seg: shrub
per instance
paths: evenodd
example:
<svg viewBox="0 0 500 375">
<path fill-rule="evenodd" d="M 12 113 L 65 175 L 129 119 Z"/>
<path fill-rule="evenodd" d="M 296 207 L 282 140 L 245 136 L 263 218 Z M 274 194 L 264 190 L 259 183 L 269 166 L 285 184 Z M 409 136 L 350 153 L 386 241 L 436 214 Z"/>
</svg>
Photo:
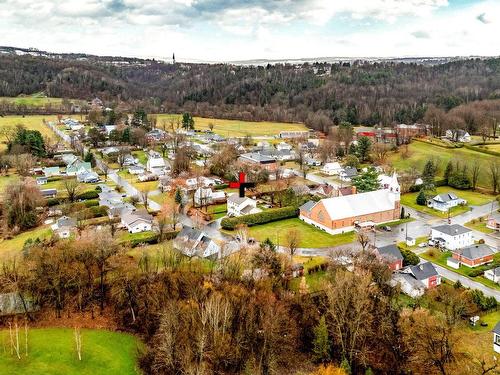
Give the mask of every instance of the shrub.
<svg viewBox="0 0 500 375">
<path fill-rule="evenodd" d="M 453 173 L 448 179 L 448 185 L 457 189 L 464 190 L 470 189 L 471 185 L 470 179 L 464 174 L 462 173 Z"/>
<path fill-rule="evenodd" d="M 224 183 L 224 184 L 215 185 L 214 188 L 214 190 L 220 190 L 225 189 L 229 187 L 229 184 Z"/>
<path fill-rule="evenodd" d="M 479 269 L 475 269 L 471 270 L 468 274 L 470 277 L 474 277 L 481 276 L 483 274 L 483 270 Z"/>
<path fill-rule="evenodd" d="M 420 261 L 419 257 L 416 254 L 409 250 L 403 249 L 401 249 L 401 253 L 403 257 L 403 264 L 404 266 L 413 265 L 417 265 Z"/>
<path fill-rule="evenodd" d="M 107 214 L 107 208 L 103 206 L 93 206 L 88 208 L 83 211 L 83 217 L 87 219 L 102 217 L 106 216 Z"/>
<path fill-rule="evenodd" d="M 84 203 L 87 208 L 97 206 L 99 206 L 99 200 L 95 199 L 90 199 L 92 200 L 86 200 Z"/>
<path fill-rule="evenodd" d="M 95 199 L 99 197 L 99 192 L 95 190 L 90 190 L 77 195 L 76 199 L 78 200 L 82 200 Z"/>
<path fill-rule="evenodd" d="M 298 210 L 294 207 L 284 207 L 254 214 L 246 215 L 238 217 L 232 218 L 224 218 L 221 223 L 222 228 L 228 230 L 234 230 L 237 225 L 244 224 L 251 226 L 258 225 L 289 218 L 298 217 Z"/>
<path fill-rule="evenodd" d="M 60 204 L 60 202 L 58 198 L 51 198 L 47 199 L 47 206 L 50 207 L 55 206 Z"/>
</svg>

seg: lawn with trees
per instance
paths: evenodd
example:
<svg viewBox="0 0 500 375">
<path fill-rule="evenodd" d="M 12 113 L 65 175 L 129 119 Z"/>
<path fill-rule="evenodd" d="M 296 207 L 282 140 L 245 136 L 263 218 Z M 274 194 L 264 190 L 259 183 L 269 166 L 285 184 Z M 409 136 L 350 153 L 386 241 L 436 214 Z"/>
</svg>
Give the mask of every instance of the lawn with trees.
<svg viewBox="0 0 500 375">
<path fill-rule="evenodd" d="M 99 374 L 120 375 L 141 375 L 137 365 L 137 356 L 142 347 L 141 342 L 132 335 L 104 330 L 84 329 L 80 330 L 81 342 L 81 360 L 78 359 L 73 329 L 63 328 L 28 328 L 27 335 L 27 347 L 28 355 L 26 355 L 26 339 L 24 325 L 21 325 L 19 332 L 20 352 L 20 360 L 15 352 L 10 355 L 9 340 L 9 329 L 0 330 L 0 339 L 4 346 L 4 350 L 0 352 L 0 373 L 7 375 L 12 374 L 35 375 L 95 375 Z"/>
</svg>

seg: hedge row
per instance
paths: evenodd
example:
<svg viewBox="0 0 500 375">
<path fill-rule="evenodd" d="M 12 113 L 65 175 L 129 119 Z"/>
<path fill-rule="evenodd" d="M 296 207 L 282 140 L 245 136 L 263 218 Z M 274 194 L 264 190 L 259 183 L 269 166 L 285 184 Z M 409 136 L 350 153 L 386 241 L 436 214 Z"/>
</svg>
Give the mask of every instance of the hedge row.
<svg viewBox="0 0 500 375">
<path fill-rule="evenodd" d="M 97 199 L 88 199 L 90 200 L 86 200 L 84 203 L 87 208 L 90 207 L 99 206 L 99 200 Z"/>
<path fill-rule="evenodd" d="M 234 230 L 238 225 L 243 224 L 250 226 L 258 225 L 289 218 L 298 217 L 298 211 L 296 207 L 291 207 L 291 206 L 260 212 L 260 213 L 245 215 L 239 217 L 231 218 L 225 218 L 221 221 L 221 225 L 223 229 L 230 230 Z"/>
<path fill-rule="evenodd" d="M 76 198 L 78 200 L 82 200 L 97 199 L 99 196 L 99 192 L 95 190 L 91 190 L 87 191 L 77 195 Z"/>
<path fill-rule="evenodd" d="M 214 190 L 220 190 L 225 189 L 229 187 L 229 184 L 224 183 L 222 184 L 216 185 L 214 186 Z"/>
<path fill-rule="evenodd" d="M 500 156 L 500 152 L 497 152 L 492 150 L 484 149 L 474 146 L 468 145 L 464 145 L 465 148 L 478 152 L 495 156 Z"/>
</svg>

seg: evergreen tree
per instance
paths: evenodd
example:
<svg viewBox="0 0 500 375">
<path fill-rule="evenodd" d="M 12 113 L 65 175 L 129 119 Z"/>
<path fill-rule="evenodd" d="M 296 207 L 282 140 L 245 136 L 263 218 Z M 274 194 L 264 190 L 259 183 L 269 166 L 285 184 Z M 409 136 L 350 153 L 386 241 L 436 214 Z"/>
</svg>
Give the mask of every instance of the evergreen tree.
<svg viewBox="0 0 500 375">
<path fill-rule="evenodd" d="M 379 189 L 380 185 L 378 179 L 378 172 L 372 167 L 368 167 L 367 171 L 357 176 L 352 179 L 352 185 L 356 187 L 358 192 L 366 192 L 373 191 Z"/>
<path fill-rule="evenodd" d="M 405 208 L 403 207 L 401 207 L 400 219 L 405 219 L 406 217 Z"/>
<path fill-rule="evenodd" d="M 320 320 L 318 325 L 314 327 L 313 332 L 314 332 L 313 347 L 313 360 L 317 362 L 326 362 L 330 360 L 330 341 L 328 333 L 328 329 L 326 323 L 325 317 L 323 315 Z"/>
<path fill-rule="evenodd" d="M 453 165 L 451 161 L 449 161 L 444 172 L 444 179 L 446 183 L 447 185 L 448 183 L 449 178 L 453 172 Z"/>
<path fill-rule="evenodd" d="M 84 161 L 86 162 L 90 162 L 92 167 L 95 167 L 96 163 L 95 158 L 92 152 L 88 152 L 85 154 Z"/>
<path fill-rule="evenodd" d="M 369 155 L 371 148 L 371 142 L 368 137 L 364 136 L 363 136 L 359 138 L 357 146 L 357 155 L 362 162 L 368 160 Z"/>
<path fill-rule="evenodd" d="M 423 188 L 419 193 L 416 199 L 416 202 L 418 205 L 425 206 L 427 201 Z"/>
<path fill-rule="evenodd" d="M 182 128 L 186 130 L 194 130 L 194 121 L 193 116 L 189 113 L 184 113 L 182 117 Z"/>
<path fill-rule="evenodd" d="M 181 191 L 179 188 L 177 188 L 175 193 L 175 197 L 174 199 L 177 204 L 182 208 L 183 204 L 183 199 Z"/>
<path fill-rule="evenodd" d="M 436 166 L 432 160 L 428 160 L 424 167 L 424 169 L 422 175 L 423 185 L 423 189 L 426 190 L 434 190 L 435 182 L 435 178 L 437 171 L 437 170 Z"/>
<path fill-rule="evenodd" d="M 349 147 L 348 154 L 351 155 L 357 155 L 358 153 L 357 146 L 353 143 L 351 143 Z"/>
<path fill-rule="evenodd" d="M 130 127 L 127 127 L 123 130 L 121 140 L 122 138 L 122 142 L 127 143 L 131 143 L 131 134 Z"/>
</svg>

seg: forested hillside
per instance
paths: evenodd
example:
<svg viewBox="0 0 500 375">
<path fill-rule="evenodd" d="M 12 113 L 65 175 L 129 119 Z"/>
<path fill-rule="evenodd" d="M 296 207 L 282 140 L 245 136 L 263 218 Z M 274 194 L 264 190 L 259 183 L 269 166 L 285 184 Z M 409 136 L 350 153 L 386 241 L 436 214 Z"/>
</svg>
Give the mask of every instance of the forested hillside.
<svg viewBox="0 0 500 375">
<path fill-rule="evenodd" d="M 0 96 L 13 96 L 43 92 L 48 96 L 81 99 L 88 99 L 98 96 L 111 106 L 118 105 L 130 107 L 142 106 L 152 112 L 189 111 L 201 116 L 210 117 L 297 122 L 303 122 L 316 129 L 322 129 L 331 124 L 346 121 L 371 125 L 379 123 L 413 122 L 423 119 L 427 104 L 434 104 L 448 110 L 462 103 L 491 98 L 500 98 L 500 59 L 458 61 L 432 66 L 388 62 L 384 63 L 357 63 L 298 65 L 270 65 L 266 67 L 254 67 L 219 64 L 168 64 L 152 60 L 122 59 L 118 62 L 105 58 L 71 55 L 55 58 L 24 55 L 5 54 L 0 56 Z"/>
</svg>

